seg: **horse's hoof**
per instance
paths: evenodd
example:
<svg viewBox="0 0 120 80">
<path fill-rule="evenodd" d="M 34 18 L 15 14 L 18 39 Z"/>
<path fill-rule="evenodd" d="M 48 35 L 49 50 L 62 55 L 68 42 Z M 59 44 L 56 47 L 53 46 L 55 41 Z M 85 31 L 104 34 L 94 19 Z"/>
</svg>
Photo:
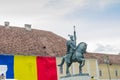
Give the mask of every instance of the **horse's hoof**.
<svg viewBox="0 0 120 80">
<path fill-rule="evenodd" d="M 63 66 L 59 64 L 58 67 L 62 67 Z"/>
<path fill-rule="evenodd" d="M 69 73 L 67 73 L 67 76 L 71 76 L 71 74 Z"/>
</svg>

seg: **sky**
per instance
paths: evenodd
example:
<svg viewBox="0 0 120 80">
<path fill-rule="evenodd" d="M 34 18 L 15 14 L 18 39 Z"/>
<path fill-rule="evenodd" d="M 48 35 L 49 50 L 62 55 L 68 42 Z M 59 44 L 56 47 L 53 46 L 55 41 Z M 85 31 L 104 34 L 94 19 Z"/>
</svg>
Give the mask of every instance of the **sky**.
<svg viewBox="0 0 120 80">
<path fill-rule="evenodd" d="M 68 34 L 73 34 L 73 26 L 76 26 L 77 42 L 77 43 L 82 42 L 86 42 L 88 45 L 87 51 L 89 52 L 102 53 L 112 54 L 116 54 L 120 53 L 120 28 L 120 0 L 0 0 L 0 24 L 3 25 L 4 25 L 4 21 L 9 21 L 11 26 L 17 26 L 24 27 L 24 24 L 31 24 L 33 29 L 37 29 L 50 31 L 56 34 L 61 36 L 66 39 L 69 39 Z"/>
</svg>

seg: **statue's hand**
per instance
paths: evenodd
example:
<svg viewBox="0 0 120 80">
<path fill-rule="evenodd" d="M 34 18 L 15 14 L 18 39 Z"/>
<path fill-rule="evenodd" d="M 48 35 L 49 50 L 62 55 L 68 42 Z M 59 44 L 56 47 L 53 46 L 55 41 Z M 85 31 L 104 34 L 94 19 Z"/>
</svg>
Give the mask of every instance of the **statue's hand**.
<svg viewBox="0 0 120 80">
<path fill-rule="evenodd" d="M 76 48 L 73 49 L 76 50 Z"/>
</svg>

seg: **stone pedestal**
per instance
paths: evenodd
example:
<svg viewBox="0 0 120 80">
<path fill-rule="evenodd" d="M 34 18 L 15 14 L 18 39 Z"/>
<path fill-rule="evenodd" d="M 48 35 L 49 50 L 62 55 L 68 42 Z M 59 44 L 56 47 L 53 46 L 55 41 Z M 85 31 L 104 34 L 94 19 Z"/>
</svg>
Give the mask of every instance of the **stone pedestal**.
<svg viewBox="0 0 120 80">
<path fill-rule="evenodd" d="M 90 76 L 87 74 L 75 74 L 77 75 L 67 76 L 65 76 L 58 79 L 60 80 L 90 80 Z"/>
</svg>

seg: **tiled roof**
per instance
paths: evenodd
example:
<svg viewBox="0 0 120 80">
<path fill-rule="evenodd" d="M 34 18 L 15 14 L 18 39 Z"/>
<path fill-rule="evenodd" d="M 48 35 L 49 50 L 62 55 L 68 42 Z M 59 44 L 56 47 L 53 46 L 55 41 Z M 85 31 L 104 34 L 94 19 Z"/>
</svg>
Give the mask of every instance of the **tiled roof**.
<svg viewBox="0 0 120 80">
<path fill-rule="evenodd" d="M 30 31 L 28 31 L 24 28 L 22 28 L 10 26 L 10 28 L 5 28 L 5 26 L 0 26 L 0 53 L 11 54 L 28 55 L 32 55 L 49 56 L 59 56 L 63 54 L 64 54 L 64 53 L 66 49 L 65 45 L 66 41 L 65 39 L 49 31 L 46 31 L 33 29 Z"/>
<path fill-rule="evenodd" d="M 105 58 L 108 57 L 110 64 L 120 64 L 120 55 L 109 54 L 99 53 L 89 53 L 91 52 L 85 54 L 85 56 L 86 59 L 97 59 L 98 61 L 98 63 L 105 63 Z"/>
</svg>

